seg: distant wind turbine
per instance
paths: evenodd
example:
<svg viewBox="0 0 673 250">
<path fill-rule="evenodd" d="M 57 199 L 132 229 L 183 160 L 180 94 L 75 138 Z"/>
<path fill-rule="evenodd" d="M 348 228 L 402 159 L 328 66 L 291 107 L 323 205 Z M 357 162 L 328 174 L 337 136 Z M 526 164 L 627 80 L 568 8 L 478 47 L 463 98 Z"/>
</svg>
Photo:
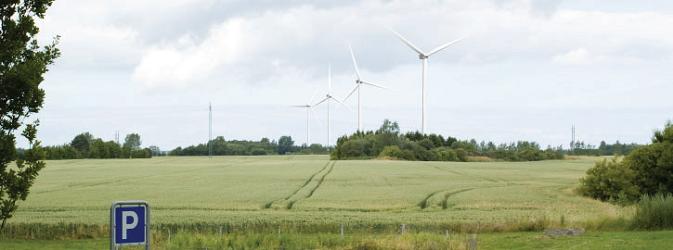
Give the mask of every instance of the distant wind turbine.
<svg viewBox="0 0 673 250">
<path fill-rule="evenodd" d="M 421 89 L 422 95 L 421 129 L 421 133 L 425 133 L 426 124 L 425 109 L 425 81 L 426 81 L 428 58 L 432 55 L 439 52 L 439 51 L 443 50 L 451 45 L 456 43 L 463 39 L 462 37 L 458 39 L 444 44 L 434 49 L 427 53 L 424 52 L 405 38 L 400 34 L 391 28 L 390 31 L 396 35 L 402 42 L 417 53 L 422 63 L 422 74 L 421 81 L 422 85 Z"/>
<path fill-rule="evenodd" d="M 322 100 L 315 104 L 310 106 L 317 106 L 323 103 L 326 103 L 327 109 L 327 141 L 326 146 L 328 147 L 330 143 L 330 101 L 333 100 L 347 108 L 348 108 L 344 103 L 340 101 L 336 98 L 331 95 L 331 88 L 332 84 L 331 75 L 331 66 L 332 65 L 328 66 L 328 88 L 327 92 L 325 96 Z"/>
<path fill-rule="evenodd" d="M 310 147 L 310 141 L 309 137 L 310 133 L 310 116 L 311 108 L 314 106 L 309 103 L 312 103 L 315 96 L 317 92 L 317 89 L 312 95 L 307 104 L 301 105 L 293 105 L 290 107 L 300 108 L 304 108 L 306 111 L 306 145 Z"/>
<path fill-rule="evenodd" d="M 356 76 L 355 82 L 355 86 L 351 92 L 344 98 L 344 102 L 354 93 L 357 91 L 357 123 L 358 131 L 363 131 L 362 125 L 361 106 L 361 90 L 362 85 L 368 85 L 373 86 L 378 88 L 387 89 L 383 86 L 366 81 L 362 80 L 360 74 L 358 65 L 354 53 L 350 44 L 349 43 L 349 48 L 351 55 Z"/>
</svg>

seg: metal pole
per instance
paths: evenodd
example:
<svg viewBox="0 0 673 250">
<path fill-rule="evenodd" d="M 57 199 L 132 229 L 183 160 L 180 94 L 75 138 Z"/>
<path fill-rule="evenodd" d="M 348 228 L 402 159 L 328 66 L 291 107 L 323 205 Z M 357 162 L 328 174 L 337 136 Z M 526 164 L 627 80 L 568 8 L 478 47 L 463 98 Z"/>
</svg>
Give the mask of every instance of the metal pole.
<svg viewBox="0 0 673 250">
<path fill-rule="evenodd" d="M 212 158 L 212 106 L 209 102 L 209 137 L 208 142 L 209 158 Z"/>
<path fill-rule="evenodd" d="M 425 104 L 425 97 L 426 93 L 425 92 L 425 85 L 427 70 L 427 58 L 423 54 L 422 57 L 422 98 L 421 96 L 422 102 L 422 112 L 421 110 L 422 115 L 422 119 L 421 124 L 422 122 L 421 129 L 421 133 L 425 135 L 426 125 L 426 118 L 425 113 L 426 109 Z"/>
<path fill-rule="evenodd" d="M 327 136 L 327 141 L 326 146 L 329 147 L 330 141 L 330 99 L 328 99 L 327 102 Z"/>
<path fill-rule="evenodd" d="M 358 125 L 358 131 L 362 131 L 361 113 L 361 86 L 362 86 L 359 82 L 357 86 L 358 102 L 358 113 L 357 111 L 358 119 L 357 117 Z"/>
<path fill-rule="evenodd" d="M 310 107 L 307 107 L 306 110 L 306 143 L 307 147 L 310 146 L 309 138 L 310 118 Z"/>
</svg>

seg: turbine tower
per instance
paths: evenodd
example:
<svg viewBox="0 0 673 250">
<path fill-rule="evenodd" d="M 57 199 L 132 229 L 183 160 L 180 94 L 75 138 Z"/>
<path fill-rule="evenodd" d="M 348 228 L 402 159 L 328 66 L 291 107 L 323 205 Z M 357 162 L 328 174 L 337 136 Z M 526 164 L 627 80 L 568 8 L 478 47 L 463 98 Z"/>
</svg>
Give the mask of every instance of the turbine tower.
<svg viewBox="0 0 673 250">
<path fill-rule="evenodd" d="M 209 133 L 208 146 L 209 158 L 212 158 L 212 106 L 210 102 L 209 105 Z"/>
<path fill-rule="evenodd" d="M 351 92 L 344 98 L 344 102 L 354 93 L 357 91 L 357 125 L 358 131 L 363 131 L 362 125 L 361 104 L 361 90 L 362 85 L 367 85 L 383 89 L 388 89 L 383 86 L 366 81 L 362 80 L 358 65 L 354 53 L 350 44 L 349 43 L 349 48 L 351 55 L 356 76 L 355 82 L 355 86 Z"/>
<path fill-rule="evenodd" d="M 309 137 L 310 133 L 310 112 L 313 105 L 309 104 L 314 101 L 313 100 L 317 91 L 316 89 L 311 97 L 307 103 L 308 104 L 298 105 L 293 105 L 290 107 L 300 108 L 304 108 L 306 111 L 306 145 L 310 147 L 310 141 Z"/>
<path fill-rule="evenodd" d="M 331 66 L 332 65 L 328 66 L 328 88 L 325 96 L 322 100 L 311 106 L 317 106 L 323 103 L 326 103 L 327 111 L 327 141 L 326 146 L 328 147 L 330 143 L 330 101 L 333 100 L 338 103 L 348 108 L 344 103 L 340 101 L 336 98 L 331 95 L 331 87 L 332 83 L 331 78 Z"/>
<path fill-rule="evenodd" d="M 396 35 L 401 41 L 418 54 L 420 60 L 422 64 L 421 89 L 421 102 L 421 133 L 425 133 L 426 124 L 426 120 L 425 111 L 426 110 L 425 103 L 425 83 L 427 74 L 427 70 L 428 58 L 433 55 L 443 50 L 453 44 L 458 42 L 464 38 L 462 38 L 446 43 L 434 49 L 427 53 L 424 52 L 405 38 L 400 34 L 391 28 L 390 31 Z"/>
</svg>

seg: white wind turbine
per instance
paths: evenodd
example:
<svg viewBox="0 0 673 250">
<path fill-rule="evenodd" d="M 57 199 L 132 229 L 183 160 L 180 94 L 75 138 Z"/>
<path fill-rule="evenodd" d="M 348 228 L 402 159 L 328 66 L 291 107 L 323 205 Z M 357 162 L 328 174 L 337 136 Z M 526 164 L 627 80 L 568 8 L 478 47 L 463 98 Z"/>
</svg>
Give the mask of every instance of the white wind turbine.
<svg viewBox="0 0 673 250">
<path fill-rule="evenodd" d="M 290 107 L 300 108 L 304 108 L 306 111 L 306 145 L 310 147 L 310 141 L 309 137 L 310 133 L 309 128 L 310 130 L 310 115 L 311 109 L 313 106 L 309 103 L 312 103 L 315 96 L 317 92 L 317 89 L 312 95 L 307 104 L 301 105 L 293 105 Z"/>
<path fill-rule="evenodd" d="M 328 147 L 330 143 L 330 101 L 333 100 L 338 103 L 348 108 L 344 103 L 340 101 L 336 98 L 331 95 L 331 84 L 332 86 L 331 77 L 331 64 L 328 68 L 328 89 L 325 96 L 322 100 L 311 106 L 317 106 L 321 104 L 326 102 L 327 110 L 327 141 L 326 146 Z"/>
<path fill-rule="evenodd" d="M 358 131 L 363 131 L 362 125 L 361 108 L 361 90 L 360 90 L 363 85 L 368 85 L 383 89 L 387 89 L 380 85 L 376 84 L 366 81 L 362 80 L 360 74 L 358 65 L 351 46 L 349 45 L 350 52 L 356 76 L 355 82 L 355 86 L 351 92 L 344 98 L 345 102 L 351 95 L 357 91 L 357 121 Z"/>
<path fill-rule="evenodd" d="M 453 44 L 458 42 L 464 38 L 460 38 L 442 45 L 434 49 L 427 53 L 424 52 L 405 38 L 400 34 L 392 29 L 389 30 L 396 35 L 401 41 L 413 50 L 418 53 L 419 58 L 422 63 L 422 75 L 421 79 L 422 83 L 421 89 L 422 95 L 422 109 L 421 116 L 422 114 L 421 123 L 421 133 L 425 133 L 426 124 L 425 111 L 425 81 L 426 81 L 428 58 L 432 55 L 448 47 Z"/>
</svg>

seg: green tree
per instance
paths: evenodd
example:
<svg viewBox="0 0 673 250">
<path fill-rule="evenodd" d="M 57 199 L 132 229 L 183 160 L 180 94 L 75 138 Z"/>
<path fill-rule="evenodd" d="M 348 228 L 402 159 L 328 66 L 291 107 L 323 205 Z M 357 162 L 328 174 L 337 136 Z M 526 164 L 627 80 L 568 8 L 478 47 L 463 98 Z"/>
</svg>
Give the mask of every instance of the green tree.
<svg viewBox="0 0 673 250">
<path fill-rule="evenodd" d="M 139 149 L 142 144 L 141 139 L 139 134 L 135 133 L 131 133 L 131 134 L 126 135 L 125 140 L 123 146 L 125 148 L 132 149 L 130 150 L 135 150 Z"/>
<path fill-rule="evenodd" d="M 278 145 L 278 154 L 285 154 L 289 152 L 292 152 L 294 144 L 294 142 L 290 136 L 282 136 L 279 138 Z"/>
<path fill-rule="evenodd" d="M 94 139 L 93 135 L 88 132 L 86 132 L 78 135 L 74 137 L 70 144 L 70 146 L 80 151 L 86 158 L 91 146 L 91 144 Z"/>
<path fill-rule="evenodd" d="M 45 167 L 44 154 L 36 137 L 39 122 L 25 123 L 25 119 L 38 112 L 42 108 L 45 92 L 40 87 L 48 66 L 61 54 L 57 48 L 58 37 L 49 45 L 40 48 L 35 37 L 39 30 L 35 23 L 35 18 L 43 19 L 47 9 L 54 0 L 9 0 L 0 2 L 0 221 L 0 230 L 4 227 L 6 220 L 10 218 L 18 207 L 17 201 L 26 199 L 34 180 L 38 176 L 38 172 Z M 24 152 L 24 159 L 16 159 L 16 142 L 15 133 L 23 126 L 21 134 L 30 144 L 30 148 Z M 16 167 L 9 167 L 11 161 L 15 161 Z"/>
</svg>

